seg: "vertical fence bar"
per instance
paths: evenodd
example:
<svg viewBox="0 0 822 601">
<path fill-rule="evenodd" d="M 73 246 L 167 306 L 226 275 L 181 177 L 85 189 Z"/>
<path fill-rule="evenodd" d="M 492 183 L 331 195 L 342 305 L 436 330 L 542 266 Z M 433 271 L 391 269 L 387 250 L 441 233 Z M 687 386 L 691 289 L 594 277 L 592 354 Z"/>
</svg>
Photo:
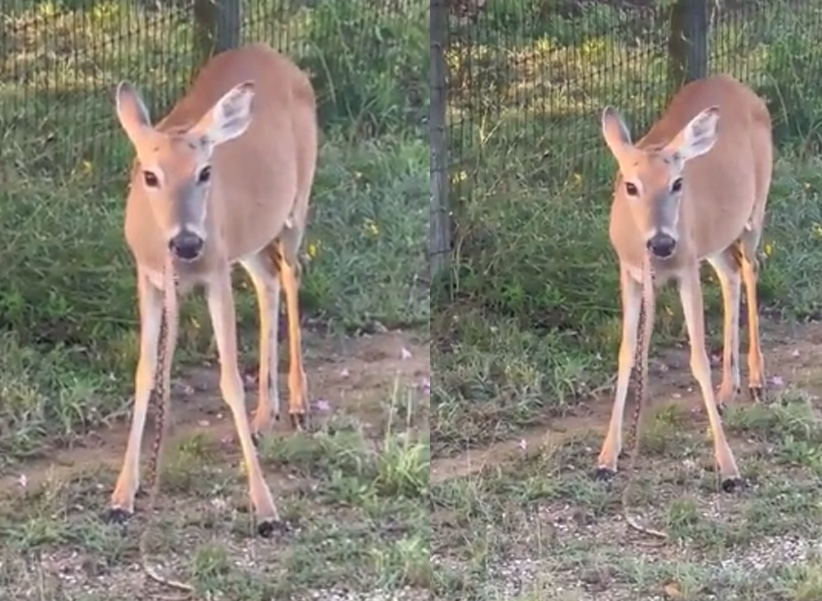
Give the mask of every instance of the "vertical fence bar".
<svg viewBox="0 0 822 601">
<path fill-rule="evenodd" d="M 446 125 L 446 113 L 447 91 L 445 53 L 448 19 L 446 0 L 432 0 L 430 20 L 430 42 L 431 62 L 430 77 L 431 97 L 429 126 L 430 130 L 430 180 L 431 184 L 430 209 L 430 260 L 431 278 L 435 277 L 449 266 L 451 243 L 451 235 L 450 212 L 448 208 L 448 163 Z"/>
<path fill-rule="evenodd" d="M 201 66 L 212 56 L 225 50 L 239 46 L 241 38 L 242 16 L 242 0 L 195 0 L 193 8 L 195 32 L 195 67 Z"/>
<path fill-rule="evenodd" d="M 707 0 L 677 0 L 672 8 L 670 22 L 668 74 L 668 92 L 669 98 L 683 85 L 691 81 L 705 77 L 708 71 L 708 51 L 709 17 Z"/>
</svg>

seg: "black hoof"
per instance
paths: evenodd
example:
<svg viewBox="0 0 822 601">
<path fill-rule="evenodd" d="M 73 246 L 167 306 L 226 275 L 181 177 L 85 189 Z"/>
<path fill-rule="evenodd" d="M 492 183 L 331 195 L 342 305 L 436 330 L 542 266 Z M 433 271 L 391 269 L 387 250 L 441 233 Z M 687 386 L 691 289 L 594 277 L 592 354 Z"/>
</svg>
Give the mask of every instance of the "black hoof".
<svg viewBox="0 0 822 601">
<path fill-rule="evenodd" d="M 284 522 L 275 520 L 263 520 L 257 526 L 257 533 L 263 538 L 271 538 L 276 534 L 282 534 L 287 533 L 288 529 Z"/>
<path fill-rule="evenodd" d="M 726 408 L 726 404 L 724 403 L 719 403 L 719 401 L 716 405 L 717 411 L 720 416 L 724 416 Z"/>
<path fill-rule="evenodd" d="M 751 399 L 755 402 L 762 402 L 764 399 L 764 392 L 763 387 L 751 386 L 753 387 L 749 387 L 749 394 Z"/>
<path fill-rule="evenodd" d="M 307 429 L 307 415 L 304 413 L 289 413 L 292 428 L 298 431 L 303 431 Z"/>
<path fill-rule="evenodd" d="M 109 523 L 122 525 L 126 523 L 130 518 L 132 514 L 129 512 L 121 508 L 110 508 L 105 517 L 105 521 Z"/>
<path fill-rule="evenodd" d="M 597 467 L 593 474 L 593 479 L 597 481 L 602 481 L 607 482 L 612 480 L 616 476 L 616 471 L 609 468 L 601 467 Z"/>
<path fill-rule="evenodd" d="M 743 488 L 745 482 L 740 478 L 730 478 L 723 480 L 721 486 L 723 491 L 727 493 L 732 493 L 739 489 Z"/>
<path fill-rule="evenodd" d="M 251 438 L 253 443 L 255 447 L 259 448 L 260 444 L 262 440 L 262 434 L 260 433 L 255 432 L 251 434 Z"/>
</svg>

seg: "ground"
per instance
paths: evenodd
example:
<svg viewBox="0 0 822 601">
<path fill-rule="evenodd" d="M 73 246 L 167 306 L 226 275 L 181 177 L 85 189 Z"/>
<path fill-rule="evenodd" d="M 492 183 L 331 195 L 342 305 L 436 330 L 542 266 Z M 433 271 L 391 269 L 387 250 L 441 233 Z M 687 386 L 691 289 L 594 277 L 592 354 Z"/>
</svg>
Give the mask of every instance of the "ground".
<svg viewBox="0 0 822 601">
<path fill-rule="evenodd" d="M 651 409 L 645 423 L 630 511 L 645 525 L 666 531 L 670 540 L 663 542 L 625 527 L 620 500 L 625 474 L 609 485 L 590 479 L 608 420 L 612 401 L 611 390 L 549 421 L 547 426 L 522 430 L 507 440 L 432 461 L 432 566 L 436 599 L 632 601 L 636 600 L 809 601 L 822 598 L 822 559 L 818 543 L 822 528 L 821 496 L 822 388 L 822 324 L 812 323 L 799 326 L 771 325 L 765 327 L 766 363 L 770 375 L 769 396 L 763 405 L 741 396 L 725 415 L 726 428 L 747 486 L 734 494 L 720 492 L 702 403 L 689 372 L 687 351 L 678 347 L 658 353 L 651 362 Z"/>
<path fill-rule="evenodd" d="M 151 541 L 151 561 L 170 577 L 192 580 L 204 599 L 377 599 L 381 596 L 356 596 L 357 591 L 384 590 L 405 599 L 418 599 L 429 581 L 428 510 L 424 505 L 428 478 L 427 438 L 429 358 L 427 341 L 409 332 L 391 332 L 348 338 L 311 334 L 304 343 L 315 418 L 311 433 L 297 434 L 283 428 L 262 442 L 260 451 L 267 479 L 290 530 L 275 540 L 255 539 L 249 518 L 245 482 L 233 426 L 216 391 L 217 373 L 213 365 L 185 369 L 175 381 L 173 428 L 163 475 L 164 482 Z M 120 419 L 112 428 L 94 430 L 67 447 L 7 469 L 0 479 L 0 532 L 7 542 L 0 551 L 0 598 L 79 601 L 133 599 L 136 592 L 149 590 L 152 599 L 164 599 L 174 591 L 146 587 L 135 547 L 145 519 L 146 494 L 138 496 L 137 515 L 123 528 L 105 523 L 102 518 L 124 452 L 128 422 Z M 255 398 L 253 377 L 248 376 L 249 408 Z M 335 597 L 325 586 L 350 594 Z M 146 434 L 146 451 L 153 431 L 149 424 Z"/>
</svg>

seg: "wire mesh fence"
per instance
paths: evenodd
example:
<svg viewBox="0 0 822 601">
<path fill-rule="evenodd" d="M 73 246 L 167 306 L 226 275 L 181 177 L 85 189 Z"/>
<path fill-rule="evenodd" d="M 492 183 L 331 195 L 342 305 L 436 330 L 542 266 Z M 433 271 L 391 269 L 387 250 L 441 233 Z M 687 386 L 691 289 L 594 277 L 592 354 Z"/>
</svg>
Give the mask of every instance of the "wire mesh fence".
<svg viewBox="0 0 822 601">
<path fill-rule="evenodd" d="M 599 116 L 605 105 L 612 104 L 624 115 L 634 137 L 639 137 L 658 116 L 674 90 L 686 80 L 706 74 L 727 72 L 746 82 L 768 101 L 774 122 L 774 135 L 778 146 L 797 145 L 816 153 L 822 141 L 822 71 L 822 49 L 816 41 L 822 22 L 822 3 L 818 0 L 627 0 L 620 2 L 593 0 L 454 0 L 450 3 L 445 55 L 447 63 L 447 131 L 450 179 L 447 196 L 436 201 L 452 215 L 451 238 L 431 249 L 431 255 L 457 253 L 457 273 L 482 271 L 470 265 L 488 260 L 484 250 L 490 245 L 515 244 L 519 232 L 544 206 L 514 207 L 501 221 L 493 213 L 500 200 L 522 194 L 523 188 L 542 193 L 547 204 L 559 194 L 582 198 L 598 195 L 601 206 L 613 171 L 599 132 Z"/>
<path fill-rule="evenodd" d="M 428 19 L 428 4 L 418 0 L 218 0 L 3 0 L 0 17 L 0 163 L 5 173 L 86 175 L 102 182 L 123 171 L 131 152 L 119 132 L 112 112 L 112 92 L 119 79 L 129 79 L 138 86 L 155 118 L 167 111 L 184 90 L 203 61 L 214 52 L 243 43 L 264 41 L 288 54 L 312 74 L 317 91 L 320 117 L 323 128 L 347 128 L 359 135 L 371 135 L 393 127 L 419 126 L 428 109 L 427 66 L 416 60 L 424 51 L 427 29 L 416 25 Z"/>
</svg>

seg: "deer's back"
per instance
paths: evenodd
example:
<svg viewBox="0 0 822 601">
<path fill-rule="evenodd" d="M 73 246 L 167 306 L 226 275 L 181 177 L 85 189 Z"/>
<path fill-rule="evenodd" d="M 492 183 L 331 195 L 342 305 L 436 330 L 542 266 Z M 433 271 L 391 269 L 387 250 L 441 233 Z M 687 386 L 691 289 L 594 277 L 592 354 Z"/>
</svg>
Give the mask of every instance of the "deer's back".
<svg viewBox="0 0 822 601">
<path fill-rule="evenodd" d="M 740 235 L 754 212 L 756 203 L 765 201 L 772 165 L 771 120 L 765 103 L 747 86 L 727 75 L 717 75 L 693 82 L 683 87 L 674 98 L 661 118 L 638 143 L 639 148 L 667 143 L 699 112 L 713 105 L 719 106 L 718 137 L 714 147 L 707 153 L 689 161 L 684 168 L 684 194 L 681 218 L 683 233 L 689 233 L 700 258 L 724 249 Z"/>
</svg>

